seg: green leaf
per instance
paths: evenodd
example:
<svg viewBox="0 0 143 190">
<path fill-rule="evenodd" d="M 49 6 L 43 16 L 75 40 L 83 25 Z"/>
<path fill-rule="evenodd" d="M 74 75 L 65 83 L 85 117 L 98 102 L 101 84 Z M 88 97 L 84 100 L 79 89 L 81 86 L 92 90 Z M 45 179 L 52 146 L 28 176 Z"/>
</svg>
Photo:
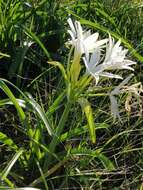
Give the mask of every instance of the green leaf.
<svg viewBox="0 0 143 190">
<path fill-rule="evenodd" d="M 3 134 L 5 133 L 0 132 L 0 142 L 4 144 L 9 146 L 11 148 L 15 150 L 19 149 L 18 148 L 16 144 L 15 144 L 11 138 L 7 137 L 7 135 Z"/>
<path fill-rule="evenodd" d="M 47 112 L 46 113 L 47 116 L 51 116 L 60 106 L 60 104 L 63 100 L 65 97 L 65 91 L 64 91 L 60 94 L 59 95 L 53 103 L 49 108 Z"/>
<path fill-rule="evenodd" d="M 105 154 L 100 153 L 98 156 L 98 158 L 102 163 L 105 169 L 110 170 L 114 170 L 115 168 L 113 164 L 109 158 L 104 155 Z"/>
<path fill-rule="evenodd" d="M 98 159 L 101 162 L 105 169 L 110 171 L 111 170 L 115 170 L 115 167 L 111 160 L 102 153 L 101 154 L 101 150 L 100 149 L 94 150 L 89 149 L 85 148 L 75 148 L 70 150 L 70 154 L 74 155 L 83 156 L 85 155 L 90 156 L 94 158 L 94 157 Z"/>
<path fill-rule="evenodd" d="M 4 57 L 8 57 L 9 59 L 10 55 L 0 52 L 0 58 Z"/>
<path fill-rule="evenodd" d="M 68 140 L 73 137 L 83 134 L 88 132 L 88 125 L 86 125 L 81 127 L 75 128 L 61 135 L 60 140 L 60 141 L 64 141 L 68 139 Z M 103 129 L 108 129 L 109 125 L 105 123 L 95 123 L 96 129 L 96 130 Z"/>
<path fill-rule="evenodd" d="M 51 60 L 50 54 L 49 53 L 44 45 L 36 35 L 28 29 L 25 29 L 25 34 L 31 38 L 38 44 L 40 44 L 38 45 L 42 48 L 40 49 L 44 49 L 43 50 L 48 59 Z"/>
<path fill-rule="evenodd" d="M 0 107 L 7 105 L 13 105 L 13 102 L 8 99 L 2 99 L 4 100 L 0 100 Z M 24 100 L 20 99 L 16 99 L 19 105 L 24 108 L 26 107 L 26 104 Z"/>
<path fill-rule="evenodd" d="M 64 67 L 61 63 L 54 61 L 48 61 L 48 63 L 55 66 L 59 68 L 65 80 L 67 80 L 67 75 Z"/>
<path fill-rule="evenodd" d="M 18 113 L 21 120 L 22 121 L 26 120 L 25 119 L 25 114 L 23 110 L 20 106 L 18 102 L 13 94 L 6 84 L 0 79 L 0 87 L 5 93 L 13 103 L 15 107 L 16 108 Z"/>
<path fill-rule="evenodd" d="M 79 102 L 84 113 L 85 113 L 88 124 L 89 130 L 91 141 L 92 143 L 96 143 L 96 139 L 95 126 L 93 115 L 91 106 L 87 99 L 83 98 L 81 98 L 80 97 Z"/>
<path fill-rule="evenodd" d="M 21 188 L 15 188 L 11 190 L 40 190 L 40 189 L 29 187 L 23 187 Z"/>
<path fill-rule="evenodd" d="M 4 180 L 6 179 L 10 171 L 15 163 L 21 155 L 23 152 L 22 148 L 21 150 L 20 150 L 15 154 L 6 167 L 5 167 L 0 176 L 1 176 L 1 179 Z"/>
<path fill-rule="evenodd" d="M 50 127 L 50 122 L 49 122 L 45 113 L 40 106 L 33 98 L 29 93 L 27 93 L 29 98 L 29 102 L 32 106 L 33 110 L 35 110 L 38 114 L 39 117 L 43 122 L 44 123 L 47 130 L 50 136 L 53 135 L 53 131 L 51 125 Z"/>
</svg>

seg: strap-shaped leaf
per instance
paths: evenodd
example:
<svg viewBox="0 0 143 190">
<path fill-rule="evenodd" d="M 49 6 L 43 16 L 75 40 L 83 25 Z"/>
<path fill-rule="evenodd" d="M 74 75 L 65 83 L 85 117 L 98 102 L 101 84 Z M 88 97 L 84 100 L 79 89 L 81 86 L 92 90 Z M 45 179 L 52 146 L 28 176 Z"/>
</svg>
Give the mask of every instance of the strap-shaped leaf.
<svg viewBox="0 0 143 190">
<path fill-rule="evenodd" d="M 28 92 L 27 94 L 29 98 L 29 102 L 32 106 L 33 110 L 34 110 L 38 113 L 39 117 L 43 122 L 44 123 L 47 130 L 50 136 L 53 134 L 53 130 L 52 129 L 45 113 L 42 109 L 41 107 L 33 98 Z"/>
<path fill-rule="evenodd" d="M 4 169 L 1 174 L 1 179 L 5 180 L 7 177 L 10 171 L 14 165 L 15 163 L 21 155 L 23 152 L 23 151 L 21 148 L 13 157 L 6 167 Z"/>
<path fill-rule="evenodd" d="M 95 126 L 93 115 L 92 109 L 90 104 L 86 98 L 81 98 L 80 97 L 79 102 L 84 113 L 85 113 L 88 124 L 89 130 L 91 141 L 92 143 L 96 143 L 96 139 Z"/>
<path fill-rule="evenodd" d="M 22 121 L 26 120 L 25 119 L 25 114 L 23 110 L 19 104 L 17 100 L 11 91 L 5 83 L 1 80 L 0 81 L 0 87 L 5 93 L 13 103 L 15 107 L 16 108 L 18 113 L 21 120 Z"/>
<path fill-rule="evenodd" d="M 60 140 L 61 141 L 69 140 L 69 139 L 79 135 L 81 135 L 88 132 L 88 125 L 86 125 L 84 126 L 72 129 L 70 131 L 66 132 L 61 135 Z M 105 129 L 108 130 L 109 125 L 105 123 L 95 123 L 96 129 L 97 130 L 101 129 Z"/>
<path fill-rule="evenodd" d="M 48 61 L 48 63 L 55 66 L 59 68 L 65 80 L 67 80 L 67 75 L 64 67 L 60 62 L 54 61 Z"/>
</svg>

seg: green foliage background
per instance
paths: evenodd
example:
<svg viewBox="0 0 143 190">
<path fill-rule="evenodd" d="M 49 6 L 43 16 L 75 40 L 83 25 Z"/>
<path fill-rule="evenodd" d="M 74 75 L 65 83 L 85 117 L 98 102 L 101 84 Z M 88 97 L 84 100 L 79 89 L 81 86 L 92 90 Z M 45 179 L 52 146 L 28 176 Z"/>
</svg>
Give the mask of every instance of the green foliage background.
<svg viewBox="0 0 143 190">
<path fill-rule="evenodd" d="M 128 115 L 122 107 L 121 114 L 124 123 L 114 122 L 110 114 L 110 105 L 107 97 L 96 96 L 96 92 L 92 94 L 88 93 L 84 93 L 91 104 L 88 104 L 92 111 L 93 118 L 96 129 L 96 144 L 93 144 L 88 130 L 88 121 L 85 120 L 86 111 L 81 112 L 81 108 L 77 103 L 70 107 L 67 102 L 63 77 L 55 65 L 49 65 L 46 61 L 60 61 L 64 66 L 68 57 L 68 50 L 65 44 L 69 37 L 67 33 L 67 19 L 69 16 L 80 21 L 84 28 L 90 28 L 92 32 L 99 32 L 102 37 L 107 37 L 109 31 L 115 39 L 121 39 L 123 45 L 129 49 L 129 56 L 138 63 L 135 69 L 135 74 L 134 81 L 138 82 L 143 80 L 142 70 L 143 56 L 143 5 L 141 1 L 127 0 L 74 0 L 70 1 L 66 0 L 30 0 L 26 1 L 20 0 L 0 0 L 0 110 L 0 189 L 17 189 L 21 187 L 33 187 L 43 189 L 86 189 L 137 189 L 142 190 L 143 162 L 143 131 L 142 126 L 143 122 L 142 115 L 136 114 L 137 110 Z M 59 126 L 64 108 L 69 111 L 65 124 L 65 128 L 58 137 L 58 146 L 54 149 L 48 147 L 52 140 L 52 135 Z M 113 84 L 109 81 L 107 86 L 101 90 L 111 89 Z M 121 96 L 120 98 L 124 103 L 127 96 Z M 24 45 L 31 42 L 30 46 Z M 141 110 L 141 105 L 137 109 Z"/>
</svg>

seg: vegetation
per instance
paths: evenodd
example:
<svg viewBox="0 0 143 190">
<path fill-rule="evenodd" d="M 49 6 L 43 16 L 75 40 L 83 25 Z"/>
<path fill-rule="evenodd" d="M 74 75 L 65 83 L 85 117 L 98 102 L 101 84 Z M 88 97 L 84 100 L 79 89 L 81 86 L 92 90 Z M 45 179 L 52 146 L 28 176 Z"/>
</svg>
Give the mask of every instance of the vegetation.
<svg viewBox="0 0 143 190">
<path fill-rule="evenodd" d="M 132 189 L 143 190 L 143 131 L 142 126 L 143 122 L 142 115 L 143 90 L 142 86 L 143 40 L 142 33 L 143 17 L 142 2 L 138 0 L 77 0 L 49 0 L 30 0 L 26 2 L 21 0 L 0 0 L 0 98 L 0 189 L 31 190 L 81 189 L 86 190 L 102 189 L 121 190 Z"/>
</svg>

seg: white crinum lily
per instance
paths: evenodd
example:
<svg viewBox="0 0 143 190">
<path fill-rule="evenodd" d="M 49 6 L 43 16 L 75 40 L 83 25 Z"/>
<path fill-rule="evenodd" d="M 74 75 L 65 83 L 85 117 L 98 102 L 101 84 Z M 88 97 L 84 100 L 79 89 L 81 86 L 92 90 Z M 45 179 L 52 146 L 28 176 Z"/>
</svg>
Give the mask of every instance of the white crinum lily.
<svg viewBox="0 0 143 190">
<path fill-rule="evenodd" d="M 70 75 L 71 81 L 75 83 L 78 79 L 80 72 L 81 68 L 80 61 L 82 55 L 87 51 L 90 53 L 97 49 L 101 49 L 106 42 L 107 44 L 108 39 L 100 40 L 98 41 L 99 34 L 97 33 L 91 34 L 91 32 L 89 31 L 83 31 L 82 27 L 81 26 L 80 22 L 76 21 L 73 23 L 70 17 L 68 20 L 68 22 L 70 27 L 70 31 L 69 29 L 68 31 L 71 36 L 71 40 L 67 43 L 70 43 L 74 49 L 74 54 L 72 63 L 70 69 Z"/>
<path fill-rule="evenodd" d="M 126 78 L 116 87 L 115 88 L 115 89 L 111 91 L 110 95 L 109 95 L 111 103 L 111 114 L 113 115 L 114 121 L 117 117 L 121 122 L 121 119 L 119 113 L 118 105 L 117 100 L 115 96 L 120 94 L 126 91 L 124 90 L 123 92 L 122 89 L 124 86 L 125 85 L 126 85 L 131 78 L 132 78 L 133 74 L 131 74 Z"/>
<path fill-rule="evenodd" d="M 96 80 L 96 84 L 98 83 L 100 75 L 101 77 L 116 78 L 121 79 L 123 78 L 119 75 L 113 74 L 107 71 L 114 70 L 120 70 L 124 69 L 131 70 L 133 71 L 134 69 L 129 66 L 132 65 L 136 64 L 136 62 L 134 62 L 126 58 L 127 50 L 122 48 L 124 47 L 120 46 L 121 41 L 120 40 L 116 43 L 114 43 L 114 38 L 113 40 L 109 34 L 109 42 L 106 47 L 106 54 L 103 62 L 101 64 L 101 54 L 100 49 L 96 49 L 91 55 L 91 57 L 87 49 L 86 54 L 84 61 L 86 68 L 87 72 L 94 76 Z"/>
<path fill-rule="evenodd" d="M 121 40 L 118 40 L 117 43 L 114 43 L 114 39 L 111 38 L 110 33 L 109 35 L 109 42 L 106 49 L 106 54 L 103 64 L 105 68 L 105 69 L 109 70 L 118 69 L 122 69 L 133 70 L 131 71 L 135 70 L 129 65 L 133 65 L 137 63 L 135 62 L 130 60 L 126 58 L 126 55 L 128 51 L 127 49 L 123 49 L 123 48 L 124 47 L 120 46 L 121 42 Z"/>
<path fill-rule="evenodd" d="M 75 47 L 77 49 L 78 53 L 82 55 L 84 52 L 85 54 L 85 48 L 86 48 L 88 52 L 92 52 L 96 49 L 100 47 L 101 48 L 106 42 L 107 44 L 108 39 L 99 40 L 98 42 L 99 33 L 97 33 L 91 34 L 91 32 L 90 30 L 86 31 L 83 30 L 81 26 L 80 22 L 76 21 L 73 23 L 70 17 L 68 20 L 69 27 L 70 25 L 70 30 L 68 30 L 68 31 L 70 35 L 72 40 L 69 41 L 69 43 Z"/>
</svg>

